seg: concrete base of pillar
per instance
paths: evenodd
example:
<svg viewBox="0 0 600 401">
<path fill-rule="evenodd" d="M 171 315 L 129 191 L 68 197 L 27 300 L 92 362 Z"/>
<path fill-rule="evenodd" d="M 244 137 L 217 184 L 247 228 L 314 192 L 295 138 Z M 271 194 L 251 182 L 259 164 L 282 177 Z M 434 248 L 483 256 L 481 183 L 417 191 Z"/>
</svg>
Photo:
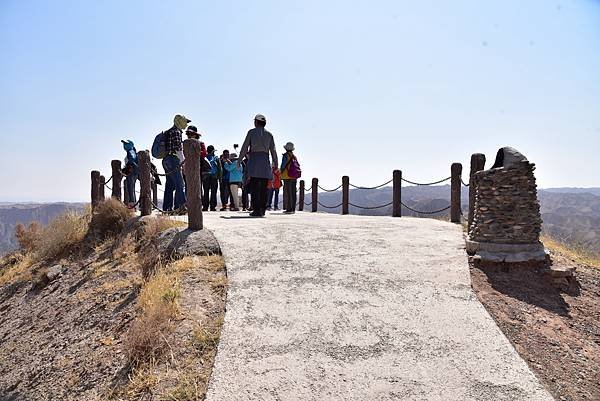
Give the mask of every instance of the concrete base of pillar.
<svg viewBox="0 0 600 401">
<path fill-rule="evenodd" d="M 484 261 L 501 262 L 513 262 L 542 261 L 546 260 L 548 254 L 544 248 L 543 244 L 539 242 L 532 244 L 508 244 L 480 242 L 466 240 L 466 250 L 468 254 Z"/>
</svg>

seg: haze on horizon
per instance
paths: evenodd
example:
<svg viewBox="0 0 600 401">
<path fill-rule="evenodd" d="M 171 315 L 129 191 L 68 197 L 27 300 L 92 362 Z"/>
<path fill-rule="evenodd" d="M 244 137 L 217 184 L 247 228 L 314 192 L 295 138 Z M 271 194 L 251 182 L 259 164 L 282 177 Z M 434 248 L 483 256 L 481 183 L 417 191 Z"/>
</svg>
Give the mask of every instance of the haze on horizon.
<svg viewBox="0 0 600 401">
<path fill-rule="evenodd" d="M 463 162 L 463 177 L 467 177 L 470 154 L 483 151 L 491 162 L 498 148 L 510 144 L 524 153 L 536 166 L 539 187 L 599 187 L 600 159 L 600 1 L 549 2 L 544 0 L 479 2 L 474 0 L 449 2 L 426 1 L 294 2 L 258 1 L 199 2 L 119 1 L 92 2 L 3 0 L 0 4 L 0 175 L 0 201 L 88 201 L 90 170 L 99 169 L 108 177 L 110 160 L 124 156 L 119 139 L 133 139 L 139 150 L 149 148 L 156 133 L 171 127 L 174 113 L 185 113 L 204 135 L 202 140 L 222 150 L 242 141 L 256 113 L 265 114 L 280 152 L 287 141 L 295 142 L 305 180 L 317 175 L 325 187 L 335 187 L 345 173 L 358 185 L 377 185 L 391 178 L 392 169 L 401 169 L 406 178 L 423 182 L 448 177 L 451 162 Z"/>
</svg>

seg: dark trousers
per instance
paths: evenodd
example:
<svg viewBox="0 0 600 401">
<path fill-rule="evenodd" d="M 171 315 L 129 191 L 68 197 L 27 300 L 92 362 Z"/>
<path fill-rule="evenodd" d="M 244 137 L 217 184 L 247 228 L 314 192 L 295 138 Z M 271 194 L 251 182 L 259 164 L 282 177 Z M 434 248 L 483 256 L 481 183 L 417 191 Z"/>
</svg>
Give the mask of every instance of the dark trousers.
<svg viewBox="0 0 600 401">
<path fill-rule="evenodd" d="M 230 182 L 225 180 L 221 180 L 220 183 L 220 198 L 222 207 L 226 207 L 229 203 L 229 205 L 233 205 L 234 204 L 233 195 L 231 192 L 230 187 Z"/>
<path fill-rule="evenodd" d="M 297 180 L 293 179 L 283 179 L 284 193 L 284 203 L 283 207 L 284 211 L 295 211 L 296 207 L 297 199 L 297 193 L 296 188 Z"/>
<path fill-rule="evenodd" d="M 203 195 L 202 199 L 203 209 L 208 211 L 208 208 L 215 209 L 217 205 L 217 199 L 218 181 L 216 177 L 206 174 L 202 179 Z"/>
<path fill-rule="evenodd" d="M 253 211 L 258 214 L 264 215 L 266 210 L 267 200 L 267 189 L 268 179 L 264 178 L 260 178 L 252 177 L 250 181 L 251 191 L 251 200 Z"/>
<path fill-rule="evenodd" d="M 268 198 L 267 206 L 268 208 L 273 207 L 276 211 L 279 207 L 279 188 L 275 189 L 274 188 L 270 188 L 268 189 L 267 200 Z"/>
<path fill-rule="evenodd" d="M 242 208 L 244 209 L 248 209 L 249 205 L 249 201 L 250 189 L 249 183 L 244 183 L 242 189 Z"/>
</svg>

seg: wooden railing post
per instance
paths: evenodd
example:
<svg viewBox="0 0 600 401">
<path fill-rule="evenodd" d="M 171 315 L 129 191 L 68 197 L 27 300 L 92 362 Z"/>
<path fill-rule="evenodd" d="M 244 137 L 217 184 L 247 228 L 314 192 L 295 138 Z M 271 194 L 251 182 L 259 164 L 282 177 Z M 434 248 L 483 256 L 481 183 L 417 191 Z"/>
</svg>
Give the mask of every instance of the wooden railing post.
<svg viewBox="0 0 600 401">
<path fill-rule="evenodd" d="M 100 172 L 95 170 L 91 172 L 91 200 L 92 208 L 96 207 L 98 205 L 99 201 L 99 192 Z"/>
<path fill-rule="evenodd" d="M 393 217 L 402 217 L 401 204 L 401 194 L 402 174 L 401 170 L 394 170 L 393 173 Z"/>
<path fill-rule="evenodd" d="M 129 194 L 127 188 L 124 188 L 123 195 L 123 201 L 125 205 L 128 205 L 130 201 L 129 200 Z"/>
<path fill-rule="evenodd" d="M 105 181 L 105 177 L 102 175 L 100 175 L 99 180 L 99 199 L 100 201 L 104 201 L 105 199 L 105 186 L 106 182 Z"/>
<path fill-rule="evenodd" d="M 112 180 L 112 191 L 111 196 L 116 199 L 121 200 L 122 193 L 121 188 L 122 175 L 121 170 L 121 160 L 111 160 Z"/>
<path fill-rule="evenodd" d="M 298 209 L 299 211 L 303 211 L 304 207 L 305 191 L 305 182 L 304 180 L 300 180 L 299 184 Z"/>
<path fill-rule="evenodd" d="M 157 184 L 155 180 L 153 178 L 152 181 L 152 203 L 158 207 L 158 195 Z"/>
<path fill-rule="evenodd" d="M 318 178 L 313 178 L 312 181 L 312 212 L 317 212 L 318 210 Z"/>
<path fill-rule="evenodd" d="M 456 223 L 460 223 L 461 219 L 461 183 L 462 165 L 459 163 L 453 163 L 451 166 L 451 210 L 450 212 L 451 222 Z"/>
<path fill-rule="evenodd" d="M 151 196 L 151 162 L 149 152 L 145 150 L 138 152 L 139 171 L 140 189 L 140 194 L 139 205 L 142 216 L 150 215 L 152 211 Z"/>
<path fill-rule="evenodd" d="M 475 173 L 484 169 L 486 159 L 484 154 L 476 153 L 472 154 L 470 164 L 469 187 L 469 205 L 468 222 L 468 226 L 467 230 L 469 230 L 471 226 L 473 220 L 476 188 L 474 182 L 474 177 Z"/>
<path fill-rule="evenodd" d="M 347 176 L 343 176 L 342 179 L 342 214 L 345 215 L 349 214 L 349 177 Z"/>
<path fill-rule="evenodd" d="M 201 195 L 201 180 L 200 176 L 201 172 L 201 160 L 200 156 L 201 152 L 201 143 L 196 139 L 186 139 L 183 143 L 183 151 L 185 159 L 184 167 L 184 171 L 186 178 L 187 192 L 186 203 L 188 215 L 188 228 L 191 230 L 203 230 L 202 200 Z"/>
</svg>

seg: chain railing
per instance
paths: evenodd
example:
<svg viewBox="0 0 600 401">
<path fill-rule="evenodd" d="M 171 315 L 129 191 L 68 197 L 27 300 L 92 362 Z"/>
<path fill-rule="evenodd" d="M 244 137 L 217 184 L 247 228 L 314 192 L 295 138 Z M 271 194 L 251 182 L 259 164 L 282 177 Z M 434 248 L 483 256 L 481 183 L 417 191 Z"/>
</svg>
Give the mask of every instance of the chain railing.
<svg viewBox="0 0 600 401">
<path fill-rule="evenodd" d="M 306 189 L 304 180 L 300 180 L 300 192 L 297 207 L 301 212 L 305 206 L 310 207 L 312 212 L 317 212 L 319 207 L 329 210 L 341 208 L 341 214 L 349 214 L 349 207 L 360 210 L 371 210 L 382 209 L 391 207 L 392 216 L 401 218 L 403 209 L 419 215 L 433 215 L 450 211 L 451 222 L 459 222 L 463 214 L 461 207 L 461 186 L 469 187 L 469 217 L 472 213 L 474 190 L 470 184 L 472 180 L 462 180 L 462 165 L 455 163 L 451 165 L 451 176 L 431 182 L 419 182 L 403 178 L 401 170 L 394 170 L 392 179 L 375 186 L 364 186 L 351 183 L 347 175 L 342 178 L 342 182 L 339 186 L 330 189 L 320 185 L 317 178 L 312 178 L 312 185 Z M 429 186 L 441 184 L 450 180 L 450 205 L 436 210 L 420 210 L 405 203 L 402 199 L 402 183 L 419 186 Z M 144 213 L 148 214 L 153 210 L 167 214 L 179 214 L 185 211 L 185 207 L 175 211 L 165 211 L 158 207 L 158 191 L 164 194 L 164 189 L 158 188 L 151 175 L 150 166 L 149 151 L 144 151 L 137 154 L 148 153 L 141 156 L 149 166 L 144 165 L 144 178 L 140 169 L 140 191 L 135 192 L 140 195 L 139 200 L 129 208 L 140 207 L 144 209 Z M 122 180 L 125 176 L 120 170 L 121 162 L 114 159 L 111 163 L 112 174 L 107 181 L 98 171 L 92 171 L 92 206 L 96 205 L 104 196 L 104 188 L 110 190 L 114 198 L 121 199 L 122 187 Z M 350 201 L 350 188 L 357 190 L 375 190 L 391 185 L 392 200 L 378 205 L 363 205 Z M 340 191 L 342 198 L 339 204 L 329 205 L 319 199 L 319 191 L 327 193 L 334 193 Z M 471 176 L 480 170 L 474 165 L 472 159 Z M 166 177 L 176 170 L 172 170 L 158 175 Z M 199 160 L 191 158 L 190 163 L 197 162 L 196 167 L 200 168 Z M 195 174 L 190 165 L 186 173 Z M 307 193 L 311 195 L 308 202 L 304 200 Z"/>
</svg>

